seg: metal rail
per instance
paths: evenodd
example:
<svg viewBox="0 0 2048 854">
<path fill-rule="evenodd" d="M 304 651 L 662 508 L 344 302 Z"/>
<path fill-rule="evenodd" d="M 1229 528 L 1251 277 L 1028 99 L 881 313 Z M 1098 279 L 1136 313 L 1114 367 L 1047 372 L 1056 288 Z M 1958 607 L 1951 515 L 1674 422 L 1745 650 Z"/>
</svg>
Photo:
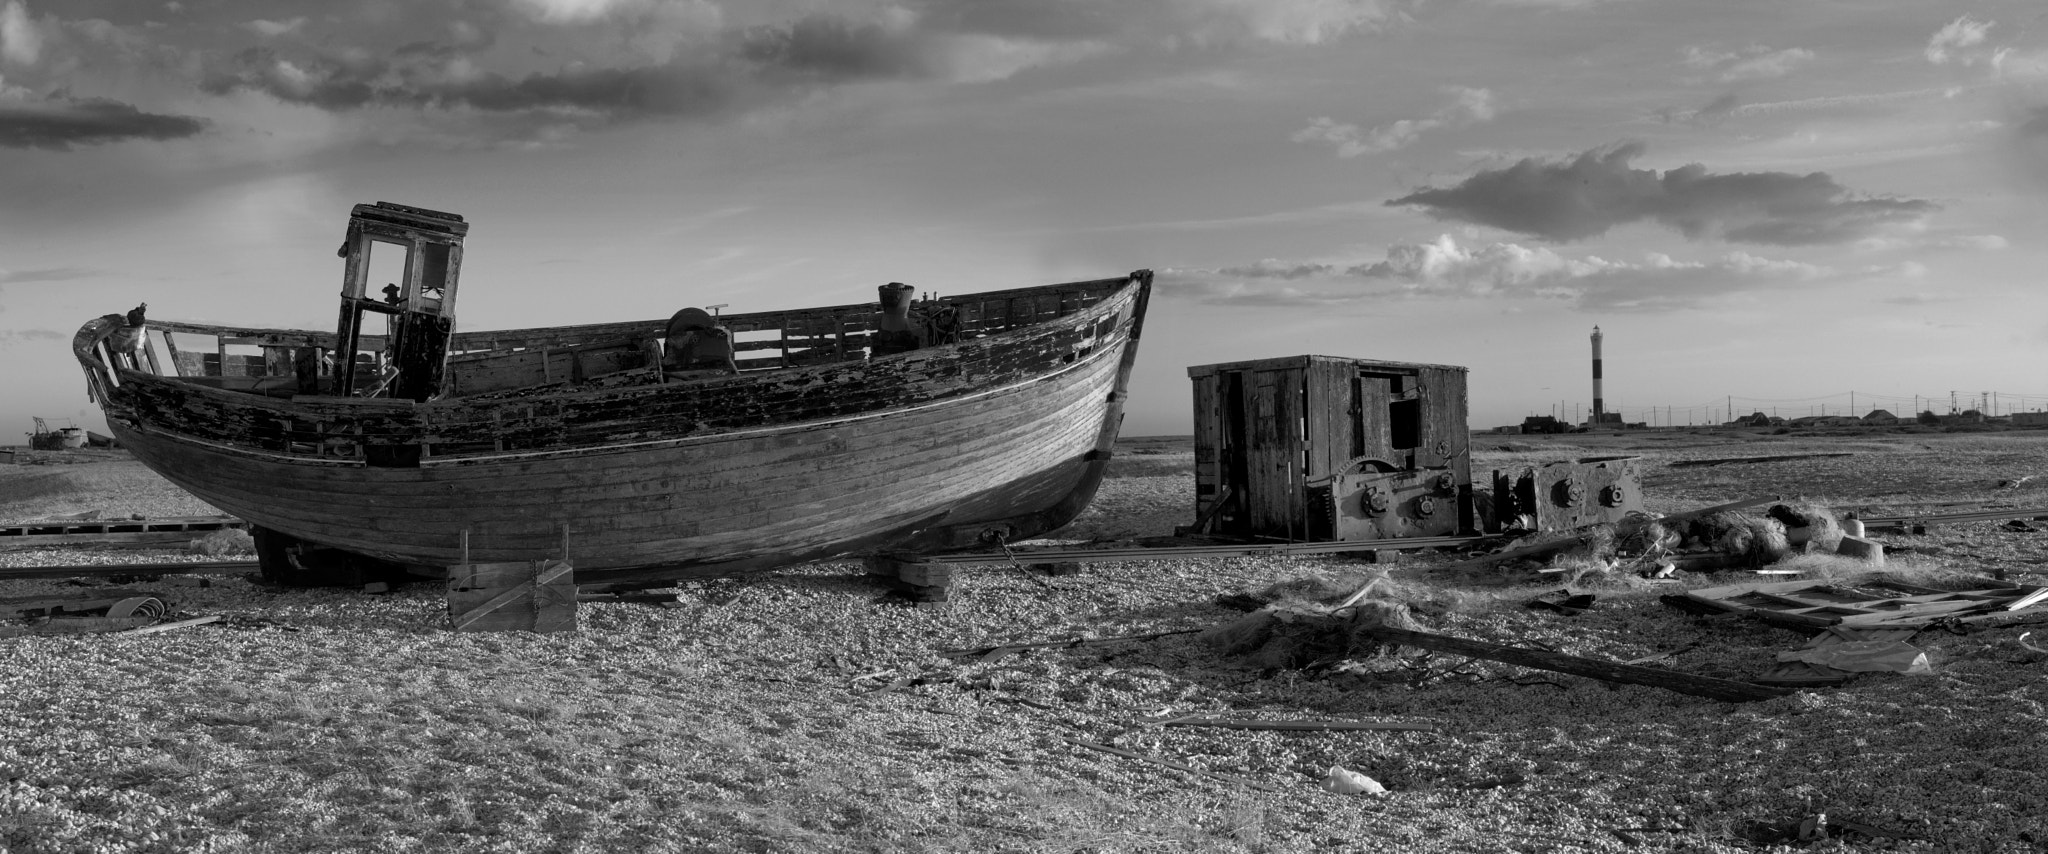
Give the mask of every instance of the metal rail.
<svg viewBox="0 0 2048 854">
<path fill-rule="evenodd" d="M 201 531 L 246 527 L 247 523 L 236 517 L 227 515 L 212 516 L 168 517 L 137 519 L 59 519 L 44 521 L 0 524 L 0 537 L 85 534 L 142 533 Z"/>
<path fill-rule="evenodd" d="M 181 547 L 195 535 L 221 530 L 246 529 L 247 523 L 235 516 L 215 516 L 90 520 L 65 519 L 0 525 L 0 552 L 66 548 L 117 548 L 140 549 Z"/>
<path fill-rule="evenodd" d="M 952 564 L 1024 562 L 1029 563 L 1097 562 L 1130 561 L 1247 556 L 1337 554 L 1343 552 L 1458 547 L 1498 538 L 1487 536 L 1450 536 L 1402 538 L 1337 542 L 1266 544 L 1239 544 L 1212 546 L 1024 551 L 1009 553 L 983 553 L 932 555 L 921 558 L 924 562 Z"/>
<path fill-rule="evenodd" d="M 0 581 L 10 580 L 139 575 L 237 575 L 257 571 L 260 565 L 254 560 L 229 561 L 113 564 L 13 567 L 0 567 Z"/>
<path fill-rule="evenodd" d="M 1867 525 L 1896 525 L 1906 523 L 1922 523 L 1992 521 L 2021 518 L 2048 519 L 2048 508 L 1994 510 L 1937 515 L 1869 516 L 1859 517 Z"/>
</svg>

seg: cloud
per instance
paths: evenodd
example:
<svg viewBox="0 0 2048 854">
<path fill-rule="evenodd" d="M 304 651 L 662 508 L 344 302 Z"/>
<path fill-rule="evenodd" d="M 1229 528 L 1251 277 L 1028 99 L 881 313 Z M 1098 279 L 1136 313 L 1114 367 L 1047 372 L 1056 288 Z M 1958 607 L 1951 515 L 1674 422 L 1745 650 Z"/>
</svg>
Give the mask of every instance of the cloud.
<svg viewBox="0 0 2048 854">
<path fill-rule="evenodd" d="M 1448 127 L 1458 127 L 1491 120 L 1496 112 L 1490 90 L 1464 87 L 1449 87 L 1453 101 L 1424 119 L 1404 119 L 1366 131 L 1354 124 L 1341 124 L 1326 116 L 1313 119 L 1309 126 L 1294 133 L 1290 138 L 1296 142 L 1326 142 L 1334 145 L 1340 158 L 1349 158 L 1399 149 L 1414 143 L 1424 133 Z"/>
<path fill-rule="evenodd" d="M 569 23 L 584 22 L 606 17 L 627 9 L 643 9 L 650 4 L 644 0 L 518 0 L 513 5 L 537 20 L 550 23 Z"/>
<path fill-rule="evenodd" d="M 1952 90 L 1940 88 L 1924 88 L 1883 93 L 1868 93 L 1818 97 L 1785 101 L 1752 103 L 1731 107 L 1727 114 L 1738 117 L 1831 110 L 1876 106 L 1900 102 L 1939 98 L 1951 94 Z"/>
<path fill-rule="evenodd" d="M 1727 93 L 1717 97 L 1702 107 L 1691 110 L 1665 110 L 1658 113 L 1658 118 L 1668 124 L 1712 125 L 1729 116 L 1742 105 L 1735 93 Z"/>
<path fill-rule="evenodd" d="M 1889 225 L 1916 222 L 1939 208 L 1930 201 L 1856 195 L 1822 172 L 1799 175 L 1777 172 L 1713 174 L 1697 163 L 1662 172 L 1629 167 L 1646 149 L 1638 142 L 1587 151 L 1567 160 L 1545 161 L 1527 157 L 1507 168 L 1479 172 L 1450 188 L 1427 188 L 1387 202 L 1387 206 L 1417 206 L 1436 219 L 1470 222 L 1557 242 L 1591 238 L 1620 225 L 1648 221 L 1674 229 L 1689 238 L 1782 245 L 1843 243 L 1866 237 Z"/>
<path fill-rule="evenodd" d="M 275 21 L 264 19 L 253 20 L 243 24 L 246 28 L 260 35 L 273 38 L 296 30 L 305 24 L 307 19 L 301 16 L 281 21 Z"/>
<path fill-rule="evenodd" d="M 1793 261 L 1768 259 L 1738 251 L 1705 261 L 1680 261 L 1661 253 L 1648 253 L 1641 262 L 1619 261 L 1593 256 L 1569 258 L 1547 248 L 1498 242 L 1467 249 L 1445 235 L 1430 243 L 1398 244 L 1389 247 L 1386 260 L 1350 268 L 1351 275 L 1398 281 L 1409 295 L 1465 297 L 1532 297 L 1564 299 L 1583 309 L 1614 311 L 1663 311 L 1707 305 L 1737 293 L 1819 279 L 1834 273 L 1828 268 Z"/>
<path fill-rule="evenodd" d="M 1765 258 L 1737 250 L 1708 260 L 1682 261 L 1661 253 L 1648 253 L 1639 261 L 1612 260 L 1596 256 L 1570 257 L 1547 247 L 1500 242 L 1466 247 L 1447 234 L 1433 241 L 1390 244 L 1383 259 L 1349 266 L 1267 259 L 1248 265 L 1206 270 L 1174 270 L 1178 293 L 1207 302 L 1321 305 L 1388 299 L 1560 299 L 1580 309 L 1641 312 L 1668 311 L 1711 305 L 1745 293 L 1815 282 L 1842 275 L 1834 269 L 1795 261 Z"/>
<path fill-rule="evenodd" d="M 85 268 L 66 267 L 15 271 L 0 270 L 0 285 L 63 281 L 84 278 L 97 275 L 97 271 Z"/>
<path fill-rule="evenodd" d="M 63 341 L 69 339 L 72 335 L 54 330 L 35 329 L 17 331 L 9 330 L 0 330 L 0 349 L 6 349 L 17 343 L 36 341 Z"/>
<path fill-rule="evenodd" d="M 665 62 L 616 68 L 575 63 L 561 69 L 515 77 L 479 70 L 464 47 L 426 43 L 385 57 L 359 51 L 325 51 L 293 57 L 269 48 L 251 48 L 212 65 L 201 85 L 209 92 L 259 91 L 286 102 L 339 111 L 378 106 L 475 110 L 492 113 L 546 111 L 568 118 L 613 121 L 644 116 L 701 116 L 789 97 L 820 87 L 868 80 L 930 78 L 937 73 L 938 55 L 926 38 L 912 30 L 817 15 L 788 23 L 731 30 L 707 50 L 682 53 Z"/>
<path fill-rule="evenodd" d="M 68 150 L 74 145 L 89 145 L 141 139 L 166 140 L 192 136 L 204 131 L 208 123 L 197 117 L 148 113 L 122 102 L 96 98 L 71 98 L 59 96 L 40 101 L 0 100 L 0 148 L 38 148 L 52 150 Z"/>
<path fill-rule="evenodd" d="M 1323 44 L 1357 32 L 1377 30 L 1407 18 L 1403 9 L 1411 0 L 1119 0 L 1110 4 L 1093 0 L 921 0 L 907 6 L 929 29 L 1045 41 L 1097 41 L 1130 44 L 1171 45 L 1181 43 L 1209 45 L 1249 40 L 1288 44 Z"/>
<path fill-rule="evenodd" d="M 4 6 L 0 6 L 0 60 L 26 66 L 36 64 L 41 56 L 42 36 L 35 22 L 30 19 L 25 6 L 18 0 L 9 0 Z"/>
<path fill-rule="evenodd" d="M 1289 262 L 1268 258 L 1248 265 L 1222 268 L 1216 271 L 1220 275 L 1242 278 L 1271 278 L 1289 280 L 1332 275 L 1339 269 L 1329 264 L 1298 262 Z"/>
<path fill-rule="evenodd" d="M 1761 45 L 1752 45 L 1739 50 L 1730 52 L 1715 51 L 1697 46 L 1687 46 L 1684 53 L 1684 65 L 1699 70 L 1716 72 L 1721 83 L 1782 77 L 1798 67 L 1814 60 L 1816 56 L 1812 51 L 1802 48 L 1771 49 Z"/>
<path fill-rule="evenodd" d="M 1754 56 L 1738 61 L 1722 71 L 1720 77 L 1723 82 L 1764 79 L 1784 76 L 1799 66 L 1812 61 L 1816 57 L 1812 51 L 1800 48 L 1790 48 Z"/>
<path fill-rule="evenodd" d="M 1930 39 L 1924 51 L 1924 55 L 1930 63 L 1939 65 L 1954 61 L 1966 65 L 1972 64 L 1980 58 L 1975 51 L 1959 52 L 1966 48 L 1971 48 L 1984 43 L 1991 28 L 1996 24 L 1992 21 L 1977 21 L 1967 15 L 1963 15 L 1936 32 Z"/>
<path fill-rule="evenodd" d="M 1855 243 L 1856 248 L 1868 251 L 1896 250 L 1900 249 L 1921 250 L 1935 249 L 1941 250 L 1995 251 L 2009 248 L 2010 242 L 2002 236 L 1994 234 L 1971 235 L 1917 236 L 1895 236 L 1866 238 Z"/>
</svg>

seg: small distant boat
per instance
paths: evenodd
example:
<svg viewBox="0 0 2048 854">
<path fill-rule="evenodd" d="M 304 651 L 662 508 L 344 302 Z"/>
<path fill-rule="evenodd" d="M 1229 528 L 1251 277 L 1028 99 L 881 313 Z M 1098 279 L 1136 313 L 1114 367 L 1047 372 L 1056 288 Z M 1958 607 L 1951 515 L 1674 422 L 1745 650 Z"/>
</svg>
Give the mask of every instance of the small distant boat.
<svg viewBox="0 0 2048 854">
<path fill-rule="evenodd" d="M 975 550 L 1044 533 L 1066 524 L 1091 501 L 1111 452 L 1150 294 L 1151 271 L 1089 281 L 908 300 L 883 311 L 876 302 L 717 316 L 691 325 L 730 355 L 707 367 L 691 364 L 674 324 L 661 320 L 476 332 L 455 332 L 455 306 L 466 221 L 453 214 L 382 202 L 354 206 L 343 247 L 344 283 L 337 331 L 257 329 L 144 319 L 140 308 L 87 321 L 73 348 L 118 444 L 170 481 L 253 526 L 265 572 L 282 580 L 312 581 L 316 557 L 383 562 L 432 577 L 459 563 L 571 559 L 579 583 L 634 582 L 726 575 L 865 552 Z M 384 317 L 383 335 L 365 327 Z"/>
</svg>

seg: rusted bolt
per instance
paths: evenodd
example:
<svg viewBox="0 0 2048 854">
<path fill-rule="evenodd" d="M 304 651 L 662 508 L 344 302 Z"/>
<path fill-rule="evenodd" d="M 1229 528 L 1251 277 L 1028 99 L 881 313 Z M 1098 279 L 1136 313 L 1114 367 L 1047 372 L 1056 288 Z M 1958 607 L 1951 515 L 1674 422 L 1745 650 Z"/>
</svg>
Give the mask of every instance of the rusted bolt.
<svg viewBox="0 0 2048 854">
<path fill-rule="evenodd" d="M 1439 474 L 1436 483 L 1437 490 L 1444 493 L 1454 493 L 1456 489 L 1456 478 L 1453 472 L 1446 471 Z"/>
<path fill-rule="evenodd" d="M 1611 507 L 1618 507 L 1623 505 L 1626 499 L 1626 490 L 1622 484 L 1617 483 L 1607 486 L 1603 492 L 1603 503 Z"/>
<path fill-rule="evenodd" d="M 1436 509 L 1436 502 L 1433 497 L 1424 495 L 1416 500 L 1415 508 L 1418 515 L 1425 516 L 1433 514 Z"/>
<path fill-rule="evenodd" d="M 1562 497 L 1562 503 L 1566 506 L 1578 506 L 1584 503 L 1586 496 L 1585 484 L 1574 478 L 1561 481 L 1559 491 Z"/>
<path fill-rule="evenodd" d="M 1374 486 L 1366 486 L 1363 491 L 1362 506 L 1369 515 L 1384 515 L 1389 510 L 1390 504 L 1389 496 L 1381 488 Z"/>
<path fill-rule="evenodd" d="M 1448 439 L 1439 439 L 1435 444 L 1434 448 L 1438 457 L 1443 458 L 1447 458 L 1450 456 L 1451 446 Z"/>
</svg>

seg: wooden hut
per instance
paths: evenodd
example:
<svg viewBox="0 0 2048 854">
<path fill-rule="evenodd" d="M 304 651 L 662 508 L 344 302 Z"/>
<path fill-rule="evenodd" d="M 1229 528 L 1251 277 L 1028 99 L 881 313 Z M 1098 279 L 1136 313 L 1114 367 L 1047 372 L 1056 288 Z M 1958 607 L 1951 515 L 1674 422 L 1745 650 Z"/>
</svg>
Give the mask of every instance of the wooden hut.
<svg viewBox="0 0 2048 854">
<path fill-rule="evenodd" d="M 1197 482 L 1195 531 L 1234 538 L 1303 541 L 1343 541 L 1455 534 L 1472 529 L 1466 369 L 1462 367 L 1307 355 L 1191 367 Z"/>
</svg>

